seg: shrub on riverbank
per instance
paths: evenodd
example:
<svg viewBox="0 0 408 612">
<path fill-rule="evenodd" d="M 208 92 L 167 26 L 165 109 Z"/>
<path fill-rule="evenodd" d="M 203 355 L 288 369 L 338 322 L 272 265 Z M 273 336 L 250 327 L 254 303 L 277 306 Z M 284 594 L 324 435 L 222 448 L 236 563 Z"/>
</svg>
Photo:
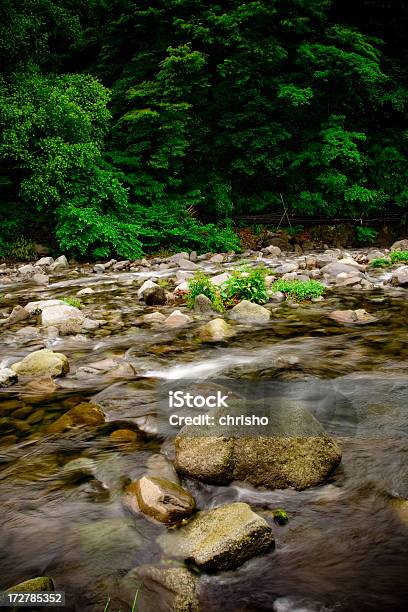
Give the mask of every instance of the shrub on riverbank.
<svg viewBox="0 0 408 612">
<path fill-rule="evenodd" d="M 196 297 L 201 294 L 209 298 L 216 310 L 223 312 L 225 308 L 233 306 L 242 300 L 246 300 L 260 304 L 267 302 L 269 298 L 265 282 L 265 278 L 268 272 L 266 268 L 261 268 L 249 269 L 246 268 L 233 271 L 229 278 L 223 283 L 219 287 L 214 284 L 211 279 L 202 272 L 196 272 L 193 278 L 188 281 L 187 305 L 191 308 L 193 308 Z"/>
<path fill-rule="evenodd" d="M 280 292 L 284 293 L 286 297 L 295 301 L 302 301 L 309 300 L 313 298 L 317 298 L 322 296 L 325 290 L 325 286 L 318 281 L 314 280 L 302 281 L 294 279 L 295 280 L 289 280 L 279 279 L 273 283 L 271 288 L 273 292 Z"/>
</svg>

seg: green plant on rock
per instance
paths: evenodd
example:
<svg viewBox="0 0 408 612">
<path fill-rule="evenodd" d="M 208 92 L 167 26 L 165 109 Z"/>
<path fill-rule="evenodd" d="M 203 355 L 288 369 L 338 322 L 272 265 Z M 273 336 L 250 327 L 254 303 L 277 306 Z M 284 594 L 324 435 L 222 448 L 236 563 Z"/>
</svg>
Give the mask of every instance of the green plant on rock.
<svg viewBox="0 0 408 612">
<path fill-rule="evenodd" d="M 325 293 L 325 286 L 318 281 L 314 280 L 302 281 L 294 279 L 294 280 L 277 279 L 271 287 L 271 292 L 281 292 L 285 294 L 286 298 L 288 298 L 298 302 L 320 297 Z"/>
<path fill-rule="evenodd" d="M 221 297 L 219 288 L 214 285 L 209 277 L 205 275 L 202 271 L 197 271 L 194 275 L 188 282 L 188 292 L 186 300 L 187 305 L 189 308 L 193 308 L 196 297 L 203 295 L 210 299 L 215 309 L 220 312 L 224 312 L 224 305 Z"/>
<path fill-rule="evenodd" d="M 356 227 L 356 233 L 357 239 L 360 244 L 372 244 L 375 240 L 378 234 L 376 230 L 370 227 L 360 225 Z"/>
<path fill-rule="evenodd" d="M 288 523 L 289 519 L 287 512 L 281 508 L 276 508 L 278 509 L 273 510 L 273 514 L 274 522 L 280 526 L 284 525 Z"/>
<path fill-rule="evenodd" d="M 80 309 L 82 306 L 80 299 L 73 297 L 65 297 L 60 299 L 67 304 L 73 307 Z"/>
<path fill-rule="evenodd" d="M 221 295 L 226 305 L 232 305 L 241 300 L 247 300 L 259 304 L 266 303 L 269 298 L 265 282 L 265 278 L 268 273 L 267 268 L 256 268 L 254 269 L 244 268 L 241 270 L 235 270 L 230 277 L 221 287 Z"/>
<path fill-rule="evenodd" d="M 389 259 L 385 258 L 376 258 L 372 260 L 370 264 L 371 266 L 377 268 L 386 267 L 390 265 L 391 265 L 391 263 Z"/>
<path fill-rule="evenodd" d="M 408 263 L 408 251 L 393 251 L 390 255 L 390 259 L 392 263 L 400 263 L 400 262 L 404 263 Z"/>
</svg>

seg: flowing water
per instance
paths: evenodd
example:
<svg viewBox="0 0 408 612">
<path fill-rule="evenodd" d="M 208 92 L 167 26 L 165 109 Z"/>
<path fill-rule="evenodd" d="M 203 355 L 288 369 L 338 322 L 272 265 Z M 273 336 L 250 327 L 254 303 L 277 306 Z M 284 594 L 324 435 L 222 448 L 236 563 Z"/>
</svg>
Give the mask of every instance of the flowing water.
<svg viewBox="0 0 408 612">
<path fill-rule="evenodd" d="M 202 576 L 199 591 L 205 612 L 272 610 L 278 612 L 335 611 L 348 612 L 395 611 L 406 609 L 408 598 L 408 509 L 402 500 L 408 498 L 408 360 L 406 292 L 396 289 L 367 291 L 336 290 L 324 302 L 297 306 L 277 305 L 267 326 L 235 325 L 235 334 L 227 343 L 205 344 L 197 340 L 198 321 L 184 329 L 170 330 L 140 324 L 140 316 L 155 309 L 140 305 L 136 298 L 138 283 L 153 272 L 66 277 L 42 290 L 21 282 L 1 289 L 7 296 L 3 314 L 18 303 L 72 295 L 85 286 L 93 286 L 95 293 L 82 298 L 87 315 L 108 320 L 108 325 L 85 335 L 53 337 L 24 322 L 1 332 L 0 365 L 5 366 L 44 346 L 67 355 L 72 371 L 54 389 L 28 386 L 24 381 L 0 392 L 0 589 L 35 576 L 48 574 L 67 595 L 67 610 L 104 610 L 107 601 L 109 610 L 130 610 L 123 598 L 128 570 L 144 564 L 172 563 L 160 547 L 160 537 L 167 528 L 140 516 L 131 515 L 122 504 L 123 485 L 145 473 L 161 453 L 172 457 L 172 441 L 177 430 L 168 426 L 169 409 L 162 400 L 168 387 L 219 385 L 251 395 L 280 396 L 303 402 L 337 439 L 343 450 L 342 462 L 327 484 L 304 491 L 285 490 L 267 491 L 236 482 L 226 487 L 183 481 L 203 509 L 234 501 L 245 501 L 270 521 L 270 510 L 282 506 L 291 517 L 287 526 L 274 526 L 276 550 L 252 559 L 237 570 Z M 86 400 L 100 404 L 106 415 L 106 424 L 95 429 L 77 429 L 58 435 L 46 434 L 47 426 L 72 407 Z M 334 309 L 363 308 L 377 317 L 377 322 L 359 326 L 337 324 L 326 316 Z M 142 429 L 143 440 L 126 444 L 115 444 L 108 435 L 117 428 Z M 77 458 L 89 459 L 90 473 L 78 473 L 66 464 Z M 142 586 L 139 602 L 141 611 L 159 610 Z M 175 308 L 166 305 L 159 310 L 167 314 Z M 162 270 L 161 277 L 171 276 L 172 271 Z"/>
</svg>

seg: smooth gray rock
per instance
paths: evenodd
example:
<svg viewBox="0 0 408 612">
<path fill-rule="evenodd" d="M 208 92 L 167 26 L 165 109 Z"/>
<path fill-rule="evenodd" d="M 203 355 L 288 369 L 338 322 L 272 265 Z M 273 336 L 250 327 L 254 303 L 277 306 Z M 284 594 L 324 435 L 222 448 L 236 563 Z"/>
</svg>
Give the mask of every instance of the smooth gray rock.
<svg viewBox="0 0 408 612">
<path fill-rule="evenodd" d="M 77 308 L 68 304 L 63 303 L 42 308 L 41 317 L 41 325 L 44 327 L 56 327 L 61 335 L 66 335 L 79 333 L 81 330 L 85 320 L 85 315 Z"/>
<path fill-rule="evenodd" d="M 405 265 L 400 267 L 395 270 L 394 271 L 392 275 L 392 284 L 398 285 L 400 286 L 404 286 L 408 284 L 408 265 Z"/>
<path fill-rule="evenodd" d="M 52 265 L 54 262 L 54 261 L 53 257 L 47 256 L 49 257 L 43 257 L 36 261 L 34 265 L 36 266 L 45 267 Z"/>
<path fill-rule="evenodd" d="M 260 324 L 269 322 L 271 312 L 262 306 L 246 300 L 242 300 L 228 312 L 228 317 L 233 320 L 244 323 L 258 323 Z"/>
<path fill-rule="evenodd" d="M 177 260 L 177 264 L 181 269 L 186 270 L 191 270 L 193 271 L 199 269 L 199 265 L 187 259 L 179 258 L 181 259 Z"/>
<path fill-rule="evenodd" d="M 65 255 L 62 255 L 55 259 L 55 260 L 49 267 L 50 270 L 54 272 L 60 271 L 65 269 L 69 267 L 69 265 L 67 259 Z"/>
</svg>

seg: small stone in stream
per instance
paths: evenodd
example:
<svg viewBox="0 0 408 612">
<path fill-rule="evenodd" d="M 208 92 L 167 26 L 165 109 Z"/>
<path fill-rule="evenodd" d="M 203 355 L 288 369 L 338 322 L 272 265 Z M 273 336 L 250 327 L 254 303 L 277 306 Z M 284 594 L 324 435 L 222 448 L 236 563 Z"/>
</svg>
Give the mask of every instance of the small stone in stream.
<svg viewBox="0 0 408 612">
<path fill-rule="evenodd" d="M 37 272 L 37 270 L 33 265 L 29 264 L 26 264 L 18 268 L 18 273 L 23 276 L 30 276 Z"/>
<path fill-rule="evenodd" d="M 17 337 L 22 337 L 26 339 L 40 339 L 41 335 L 39 331 L 36 327 L 32 326 L 26 326 L 14 332 Z"/>
<path fill-rule="evenodd" d="M 127 486 L 125 492 L 125 503 L 130 507 L 134 509 L 138 507 L 143 513 L 161 522 L 171 524 L 179 521 L 192 513 L 195 507 L 195 501 L 191 494 L 177 484 L 162 478 L 145 476 Z M 135 497 L 137 502 L 137 507 L 135 504 Z"/>
<path fill-rule="evenodd" d="M 190 261 L 191 261 L 195 262 L 197 259 L 197 255 L 196 251 L 192 251 L 189 256 Z"/>
<path fill-rule="evenodd" d="M 143 297 L 144 292 L 148 289 L 152 288 L 159 287 L 159 285 L 150 279 L 146 280 L 138 290 L 137 294 L 139 299 L 142 299 Z"/>
<path fill-rule="evenodd" d="M 44 286 L 48 284 L 49 282 L 49 278 L 47 275 L 39 273 L 35 273 L 32 278 L 32 282 L 36 285 L 40 286 Z"/>
<path fill-rule="evenodd" d="M 177 262 L 177 264 L 181 269 L 188 270 L 196 270 L 200 267 L 197 264 L 187 259 L 180 258 Z"/>
<path fill-rule="evenodd" d="M 69 265 L 67 259 L 65 256 L 66 255 L 62 255 L 56 259 L 55 260 L 49 267 L 50 270 L 54 272 L 60 271 L 65 269 L 69 267 Z"/>
<path fill-rule="evenodd" d="M 34 263 L 35 266 L 44 267 L 46 267 L 51 265 L 55 262 L 54 261 L 53 257 L 47 256 L 49 257 L 43 257 L 38 260 Z"/>
<path fill-rule="evenodd" d="M 355 266 L 344 264 L 337 261 L 328 264 L 320 269 L 323 274 L 328 274 L 331 276 L 337 276 L 342 272 L 355 274 L 356 275 L 359 273 Z"/>
<path fill-rule="evenodd" d="M 224 260 L 224 256 L 220 254 L 216 254 L 211 257 L 210 256 L 209 262 L 212 263 L 222 263 Z"/>
<path fill-rule="evenodd" d="M 15 371 L 9 368 L 1 368 L 0 371 L 0 388 L 2 388 L 10 386 L 14 384 L 18 381 L 18 377 Z"/>
<path fill-rule="evenodd" d="M 212 320 L 208 323 L 199 329 L 199 335 L 201 339 L 205 342 L 218 342 L 222 341 L 226 339 L 232 334 L 232 330 L 230 325 L 225 321 L 221 318 L 217 318 Z"/>
<path fill-rule="evenodd" d="M 233 320 L 244 323 L 256 323 L 260 324 L 269 322 L 271 312 L 262 306 L 246 300 L 242 300 L 228 312 L 228 317 Z"/>
<path fill-rule="evenodd" d="M 230 278 L 231 274 L 227 272 L 224 272 L 224 273 L 211 277 L 211 282 L 215 285 L 220 286 Z"/>
<path fill-rule="evenodd" d="M 159 324 L 164 322 L 166 318 L 166 316 L 159 312 L 154 312 L 143 315 L 142 319 L 144 323 L 153 324 Z"/>
<path fill-rule="evenodd" d="M 76 294 L 78 297 L 88 295 L 95 293 L 93 289 L 89 287 L 85 288 L 84 288 L 78 291 Z"/>
<path fill-rule="evenodd" d="M 357 276 L 351 276 L 344 279 L 339 279 L 340 274 L 339 276 L 338 274 L 336 281 L 337 280 L 336 284 L 340 287 L 344 287 L 356 285 L 360 284 L 361 278 Z"/>
<path fill-rule="evenodd" d="M 46 376 L 55 377 L 65 375 L 69 370 L 69 365 L 67 357 L 61 353 L 55 353 L 49 349 L 43 349 L 33 352 L 28 355 L 21 361 L 12 365 L 11 368 L 16 372 L 18 376 Z"/>
<path fill-rule="evenodd" d="M 374 260 L 375 259 L 381 259 L 385 258 L 385 253 L 382 251 L 377 250 L 379 249 L 373 249 L 369 251 L 367 255 L 367 261 L 370 262 Z"/>
<path fill-rule="evenodd" d="M 144 267 L 151 267 L 151 263 L 146 259 L 144 258 L 140 261 L 140 265 Z"/>
<path fill-rule="evenodd" d="M 403 286 L 408 284 L 408 265 L 405 265 L 400 267 L 395 270 L 394 271 L 392 275 L 392 284 L 398 286 Z"/>
<path fill-rule="evenodd" d="M 166 552 L 174 551 L 175 556 L 181 557 L 188 563 L 193 563 L 200 568 L 209 572 L 235 569 L 253 557 L 267 552 L 275 546 L 274 536 L 271 528 L 265 520 L 254 512 L 247 503 L 235 502 L 211 510 L 198 512 L 186 525 L 175 532 L 166 534 L 164 538 Z"/>
<path fill-rule="evenodd" d="M 175 310 L 165 319 L 164 324 L 169 327 L 180 327 L 188 324 L 191 322 L 191 318 L 187 315 L 183 314 L 180 310 Z"/>
<path fill-rule="evenodd" d="M 26 319 L 30 316 L 26 309 L 20 305 L 16 305 L 13 309 L 6 322 L 10 325 L 17 323 Z"/>
<path fill-rule="evenodd" d="M 186 281 L 183 282 L 176 286 L 174 291 L 175 293 L 186 292 L 189 290 L 188 282 Z"/>
<path fill-rule="evenodd" d="M 39 314 L 46 308 L 57 305 L 62 305 L 66 303 L 59 299 L 52 299 L 50 300 L 43 300 L 30 302 L 24 306 L 25 310 L 31 315 L 35 314 Z"/>
<path fill-rule="evenodd" d="M 53 434 L 56 433 L 61 433 L 76 426 L 90 426 L 94 427 L 103 424 L 105 421 L 105 416 L 102 410 L 98 405 L 90 403 L 81 403 L 64 414 L 47 428 L 47 433 Z"/>
<path fill-rule="evenodd" d="M 286 263 L 284 262 L 276 266 L 274 266 L 274 272 L 283 275 L 291 272 L 295 272 L 298 268 L 298 264 L 296 263 Z"/>
<path fill-rule="evenodd" d="M 194 312 L 202 314 L 213 314 L 215 311 L 213 304 L 209 298 L 203 294 L 199 294 L 194 301 Z"/>
<path fill-rule="evenodd" d="M 278 291 L 274 291 L 276 292 L 272 292 L 269 296 L 270 302 L 276 303 L 280 303 L 284 301 L 285 301 L 285 296 L 282 292 Z"/>
<path fill-rule="evenodd" d="M 85 315 L 77 308 L 68 304 L 63 303 L 56 305 L 47 307 L 42 310 L 41 315 L 41 323 L 43 327 L 57 327 L 61 335 L 66 335 L 79 333 L 82 329 L 85 319 Z"/>
<path fill-rule="evenodd" d="M 328 316 L 332 319 L 341 323 L 370 323 L 378 320 L 376 318 L 368 313 L 363 309 L 358 309 L 354 311 L 352 310 L 338 310 L 331 313 Z"/>
<path fill-rule="evenodd" d="M 141 435 L 137 432 L 133 430 L 127 429 L 117 429 L 110 434 L 109 438 L 112 442 L 121 444 L 122 443 L 126 444 L 127 443 L 134 443 L 140 439 Z"/>
<path fill-rule="evenodd" d="M 27 580 L 11 587 L 5 590 L 7 593 L 22 592 L 22 593 L 39 592 L 49 592 L 54 591 L 54 584 L 51 578 L 43 576 Z"/>
<path fill-rule="evenodd" d="M 95 264 L 93 268 L 93 271 L 96 273 L 101 273 L 105 272 L 105 265 L 103 264 Z"/>
<path fill-rule="evenodd" d="M 135 593 L 141 593 L 138 597 L 138 606 L 142 610 L 163 610 L 177 612 L 202 612 L 203 609 L 196 594 L 196 591 L 200 578 L 186 567 L 174 567 L 138 566 L 123 577 L 120 583 L 121 598 L 132 608 L 135 598 Z"/>
<path fill-rule="evenodd" d="M 279 257 L 282 253 L 281 249 L 277 246 L 271 245 L 269 245 L 262 250 L 264 254 L 265 254 L 271 257 Z"/>
<path fill-rule="evenodd" d="M 161 305 L 165 304 L 167 299 L 166 296 L 166 292 L 164 288 L 160 286 L 151 287 L 146 289 L 143 293 L 143 299 L 146 304 L 150 306 L 153 305 Z"/>
<path fill-rule="evenodd" d="M 123 270 L 129 267 L 130 265 L 130 260 L 122 260 L 113 264 L 113 270 L 117 271 L 119 270 Z"/>
<path fill-rule="evenodd" d="M 108 322 L 109 321 L 103 319 L 97 320 L 86 318 L 85 318 L 82 325 L 82 330 L 85 330 L 90 331 L 95 330 L 102 326 L 107 324 Z"/>
</svg>

